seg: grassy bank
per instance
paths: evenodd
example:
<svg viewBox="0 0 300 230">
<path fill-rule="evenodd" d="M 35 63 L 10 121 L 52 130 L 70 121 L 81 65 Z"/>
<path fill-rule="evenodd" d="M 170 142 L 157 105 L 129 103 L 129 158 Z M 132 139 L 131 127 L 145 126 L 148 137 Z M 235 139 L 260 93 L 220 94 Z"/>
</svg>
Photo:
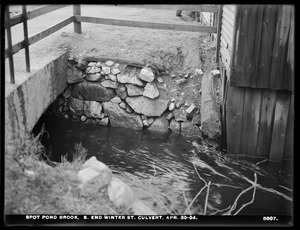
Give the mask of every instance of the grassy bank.
<svg viewBox="0 0 300 230">
<path fill-rule="evenodd" d="M 113 214 L 131 214 L 124 210 L 118 208 L 109 200 L 106 187 L 99 191 L 95 191 L 84 195 L 78 186 L 79 182 L 77 178 L 77 173 L 86 159 L 87 151 L 79 144 L 75 145 L 72 154 L 73 158 L 70 162 L 63 156 L 61 163 L 53 162 L 48 159 L 45 153 L 45 150 L 40 141 L 41 134 L 35 137 L 28 136 L 10 146 L 6 146 L 5 153 L 5 214 L 91 214 L 96 215 Z"/>
</svg>

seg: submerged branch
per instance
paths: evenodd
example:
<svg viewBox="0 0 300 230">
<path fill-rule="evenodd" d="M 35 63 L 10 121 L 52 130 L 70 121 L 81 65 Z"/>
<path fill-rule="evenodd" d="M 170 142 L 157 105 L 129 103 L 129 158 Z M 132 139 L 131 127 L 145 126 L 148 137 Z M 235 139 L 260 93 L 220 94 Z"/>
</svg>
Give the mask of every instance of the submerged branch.
<svg viewBox="0 0 300 230">
<path fill-rule="evenodd" d="M 207 192 L 205 202 L 204 211 L 204 215 L 206 215 L 207 207 L 208 198 L 209 192 L 211 181 L 209 181 L 207 185 Z"/>
<path fill-rule="evenodd" d="M 224 209 L 220 210 L 219 210 L 215 212 L 210 214 L 210 215 L 214 215 L 221 212 L 225 211 L 231 208 L 231 206 L 228 207 Z"/>
<path fill-rule="evenodd" d="M 189 211 L 189 215 L 191 215 L 191 213 L 188 203 L 187 199 L 185 195 L 185 190 L 184 189 L 182 190 L 184 199 L 187 207 L 186 211 Z"/>
<path fill-rule="evenodd" d="M 254 182 L 245 177 L 248 180 L 246 181 L 250 181 L 249 183 L 253 184 L 252 185 L 246 189 L 241 192 L 236 198 L 234 202 L 229 211 L 224 214 L 225 215 L 231 215 L 232 211 L 234 211 L 237 205 L 237 203 L 239 199 L 242 195 L 256 186 L 257 178 L 257 174 L 255 173 L 254 172 L 255 180 Z"/>
<path fill-rule="evenodd" d="M 265 159 L 255 164 L 256 166 L 260 164 L 269 160 L 270 159 Z"/>
<path fill-rule="evenodd" d="M 197 198 L 201 193 L 207 186 L 206 184 L 198 193 L 194 198 L 186 210 L 183 215 L 186 215 L 187 211 L 188 210 L 189 210 L 192 205 Z"/>
<path fill-rule="evenodd" d="M 254 190 L 253 193 L 251 201 L 250 201 L 247 203 L 242 205 L 242 207 L 234 214 L 232 215 L 237 215 L 243 208 L 253 203 L 253 202 L 255 198 L 256 190 L 256 186 L 253 185 Z M 255 172 L 254 177 L 255 175 L 255 179 L 254 183 L 256 184 L 257 180 L 257 175 Z"/>
</svg>

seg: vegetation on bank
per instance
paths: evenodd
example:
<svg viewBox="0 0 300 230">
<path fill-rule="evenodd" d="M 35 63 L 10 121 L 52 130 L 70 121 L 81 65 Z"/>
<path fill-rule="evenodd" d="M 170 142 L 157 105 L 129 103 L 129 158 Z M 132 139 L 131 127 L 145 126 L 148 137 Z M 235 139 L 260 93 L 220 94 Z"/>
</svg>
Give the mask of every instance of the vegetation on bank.
<svg viewBox="0 0 300 230">
<path fill-rule="evenodd" d="M 107 189 L 103 188 L 102 190 L 87 194 L 83 194 L 78 185 L 77 173 L 86 159 L 87 151 L 79 144 L 75 145 L 74 150 L 71 154 L 73 157 L 72 161 L 68 161 L 66 157 L 62 157 L 61 163 L 53 162 L 47 158 L 44 146 L 40 143 L 42 132 L 37 137 L 29 135 L 18 141 L 12 145 L 6 146 L 5 153 L 5 214 L 87 214 L 100 215 L 109 214 L 114 215 L 119 214 L 123 215 L 130 214 L 128 211 L 118 208 L 110 201 L 107 193 Z"/>
</svg>

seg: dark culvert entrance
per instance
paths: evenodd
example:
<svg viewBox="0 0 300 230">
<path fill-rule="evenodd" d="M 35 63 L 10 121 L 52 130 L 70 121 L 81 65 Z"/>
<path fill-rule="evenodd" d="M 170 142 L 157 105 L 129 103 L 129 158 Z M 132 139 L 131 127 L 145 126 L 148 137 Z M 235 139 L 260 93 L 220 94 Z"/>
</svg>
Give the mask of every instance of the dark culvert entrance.
<svg viewBox="0 0 300 230">
<path fill-rule="evenodd" d="M 98 58 L 90 58 L 78 62 L 75 57 L 70 57 L 68 75 L 68 87 L 47 110 L 34 128 L 33 133 L 38 134 L 43 126 L 45 131 L 41 140 L 47 151 L 50 160 L 60 162 L 63 156 L 72 161 L 72 153 L 76 147 L 81 146 L 87 150 L 87 158 L 94 156 L 109 167 L 117 177 L 132 187 L 137 197 L 158 214 L 178 214 L 221 215 L 225 214 L 250 215 L 291 215 L 291 180 L 292 176 L 283 164 L 280 170 L 273 170 L 275 165 L 264 162 L 258 163 L 262 159 L 231 158 L 218 151 L 218 145 L 213 141 L 208 141 L 201 131 L 201 114 L 200 102 L 201 94 L 195 94 L 190 104 L 185 101 L 185 96 L 194 91 L 178 90 L 172 91 L 172 87 L 178 89 L 194 87 L 195 92 L 201 91 L 201 85 L 193 84 L 202 76 L 192 73 L 187 73 L 178 69 L 172 72 L 164 71 L 164 66 L 159 66 L 149 63 L 143 66 L 136 63 L 132 65 Z M 259 186 L 255 189 L 251 189 L 237 200 L 238 195 L 253 185 L 248 181 L 254 181 L 256 176 Z M 252 203 L 242 208 L 243 204 L 247 204 L 254 197 Z M 180 57 L 172 60 L 180 62 Z"/>
</svg>

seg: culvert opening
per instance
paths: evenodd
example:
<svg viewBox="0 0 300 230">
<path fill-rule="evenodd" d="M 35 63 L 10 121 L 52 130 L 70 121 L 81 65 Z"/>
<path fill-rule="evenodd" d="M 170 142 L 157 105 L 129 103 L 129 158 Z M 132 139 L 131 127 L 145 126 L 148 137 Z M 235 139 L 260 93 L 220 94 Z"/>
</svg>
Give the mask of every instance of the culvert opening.
<svg viewBox="0 0 300 230">
<path fill-rule="evenodd" d="M 68 154 L 67 158 L 71 161 L 74 147 L 80 145 L 87 150 L 88 158 L 94 156 L 100 161 L 106 164 L 116 175 L 133 188 L 137 197 L 158 214 L 224 214 L 229 211 L 239 194 L 250 186 L 248 179 L 252 180 L 255 172 L 259 177 L 260 184 L 265 185 L 269 188 L 278 188 L 278 184 L 284 187 L 288 187 L 289 182 L 285 179 L 283 170 L 278 175 L 270 170 L 270 164 L 257 166 L 254 161 L 230 158 L 225 156 L 218 151 L 215 142 L 208 141 L 203 137 L 200 129 L 201 119 L 198 115 L 201 110 L 199 104 L 188 104 L 183 97 L 190 92 L 180 90 L 173 92 L 167 85 L 173 81 L 173 87 L 180 89 L 191 80 L 201 76 L 187 74 L 178 70 L 174 73 L 162 73 L 160 69 L 150 64 L 142 66 L 125 64 L 114 61 L 92 58 L 78 62 L 72 56 L 69 61 L 68 80 L 69 86 L 47 110 L 36 126 L 34 132 L 38 132 L 44 123 L 48 135 L 43 135 L 42 142 L 45 146 L 52 160 L 60 162 L 62 156 Z M 245 204 L 255 196 L 253 203 L 240 211 L 239 214 L 260 215 L 275 215 L 286 214 L 290 212 L 290 204 L 285 197 L 265 190 L 258 190 L 254 193 L 249 193 L 239 198 L 239 205 Z M 209 189 L 202 189 L 209 184 Z M 195 132 L 197 135 L 187 135 Z"/>
</svg>

